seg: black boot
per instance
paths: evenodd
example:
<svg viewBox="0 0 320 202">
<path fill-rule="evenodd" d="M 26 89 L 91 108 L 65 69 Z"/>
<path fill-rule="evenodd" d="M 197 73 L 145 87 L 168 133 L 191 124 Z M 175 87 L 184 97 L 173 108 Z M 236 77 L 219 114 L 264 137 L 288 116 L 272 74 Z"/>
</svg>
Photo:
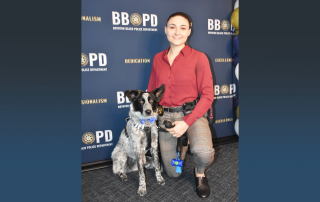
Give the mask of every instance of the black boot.
<svg viewBox="0 0 320 202">
<path fill-rule="evenodd" d="M 202 198 L 205 198 L 209 196 L 210 194 L 210 189 L 208 181 L 209 180 L 205 177 L 196 177 L 196 171 L 194 170 L 195 177 L 196 189 L 197 195 Z"/>
</svg>

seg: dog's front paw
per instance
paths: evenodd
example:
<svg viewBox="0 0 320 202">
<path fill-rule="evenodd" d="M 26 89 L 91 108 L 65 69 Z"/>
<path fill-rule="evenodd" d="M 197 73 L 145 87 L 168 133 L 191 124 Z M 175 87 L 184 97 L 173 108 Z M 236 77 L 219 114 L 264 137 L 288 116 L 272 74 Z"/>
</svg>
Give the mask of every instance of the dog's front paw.
<svg viewBox="0 0 320 202">
<path fill-rule="evenodd" d="M 165 181 L 163 177 L 161 176 L 159 177 L 157 177 L 157 183 L 161 185 L 165 185 Z"/>
<path fill-rule="evenodd" d="M 127 181 L 128 181 L 128 178 L 126 174 L 122 173 L 120 173 L 119 176 L 122 182 Z"/>
<path fill-rule="evenodd" d="M 137 193 L 141 196 L 143 196 L 147 193 L 146 188 L 145 186 L 139 186 L 138 192 Z"/>
</svg>

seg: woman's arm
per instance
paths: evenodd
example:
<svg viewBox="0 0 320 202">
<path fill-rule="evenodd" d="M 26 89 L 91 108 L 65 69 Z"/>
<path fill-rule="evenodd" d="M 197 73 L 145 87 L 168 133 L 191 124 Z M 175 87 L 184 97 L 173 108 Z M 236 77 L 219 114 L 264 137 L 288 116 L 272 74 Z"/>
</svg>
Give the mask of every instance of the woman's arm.
<svg viewBox="0 0 320 202">
<path fill-rule="evenodd" d="M 204 53 L 201 53 L 198 59 L 198 60 L 196 68 L 196 74 L 197 82 L 196 80 L 198 90 L 201 96 L 200 100 L 194 109 L 191 114 L 186 115 L 183 119 L 189 126 L 193 124 L 197 119 L 198 118 L 202 117 L 208 110 L 211 106 L 214 99 L 213 82 L 211 68 L 210 70 L 210 65 L 208 59 Z"/>
<path fill-rule="evenodd" d="M 170 132 L 173 136 L 173 137 L 177 137 L 177 138 L 183 135 L 186 131 L 198 118 L 203 117 L 203 116 L 208 110 L 211 106 L 214 99 L 213 83 L 211 70 L 210 67 L 208 59 L 204 53 L 201 53 L 198 59 L 196 69 L 197 87 L 199 92 L 201 96 L 200 100 L 192 112 L 184 117 L 183 116 L 183 121 L 174 121 L 175 127 L 166 130 Z"/>
</svg>

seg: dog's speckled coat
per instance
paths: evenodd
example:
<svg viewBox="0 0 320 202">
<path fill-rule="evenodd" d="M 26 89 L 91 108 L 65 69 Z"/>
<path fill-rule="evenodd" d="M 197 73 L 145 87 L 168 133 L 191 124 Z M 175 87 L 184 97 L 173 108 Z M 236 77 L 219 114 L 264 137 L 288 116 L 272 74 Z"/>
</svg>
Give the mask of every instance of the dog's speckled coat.
<svg viewBox="0 0 320 202">
<path fill-rule="evenodd" d="M 158 152 L 158 133 L 155 121 L 151 124 L 148 120 L 141 124 L 140 123 L 141 119 L 147 119 L 153 117 L 157 118 L 157 109 L 158 103 L 162 97 L 165 87 L 164 83 L 163 85 L 156 89 L 151 93 L 132 90 L 125 92 L 125 96 L 127 96 L 131 102 L 129 114 L 130 119 L 126 125 L 128 137 L 125 135 L 125 131 L 123 128 L 118 142 L 112 153 L 111 157 L 113 161 L 113 173 L 118 175 L 122 181 L 127 181 L 128 179 L 125 173 L 139 170 L 139 186 L 138 193 L 141 197 L 146 194 L 146 185 L 144 167 L 150 169 L 155 168 L 155 173 L 158 184 L 164 185 L 165 181 L 161 174 Z M 151 145 L 150 152 L 152 157 L 145 156 L 145 149 L 147 146 L 147 138 L 145 132 L 134 127 L 134 123 L 142 125 L 146 127 L 151 127 Z"/>
</svg>

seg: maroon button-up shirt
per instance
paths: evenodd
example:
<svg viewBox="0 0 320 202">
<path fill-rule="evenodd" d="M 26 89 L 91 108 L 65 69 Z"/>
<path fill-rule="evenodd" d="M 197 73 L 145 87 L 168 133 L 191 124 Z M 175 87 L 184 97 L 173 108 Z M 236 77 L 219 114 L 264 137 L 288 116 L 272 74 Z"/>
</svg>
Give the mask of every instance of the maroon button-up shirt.
<svg viewBox="0 0 320 202">
<path fill-rule="evenodd" d="M 211 106 L 214 98 L 212 75 L 208 59 L 205 54 L 189 47 L 187 44 L 180 52 L 178 56 L 174 60 L 171 67 L 167 55 L 170 48 L 155 55 L 153 62 L 151 74 L 148 87 L 148 93 L 164 84 L 165 84 L 165 92 L 159 104 L 166 107 L 173 107 L 182 106 L 183 103 L 195 100 L 198 96 L 198 93 L 202 94 L 200 100 L 191 114 L 186 115 L 183 119 L 190 127 L 198 118 L 203 116 Z"/>
</svg>

